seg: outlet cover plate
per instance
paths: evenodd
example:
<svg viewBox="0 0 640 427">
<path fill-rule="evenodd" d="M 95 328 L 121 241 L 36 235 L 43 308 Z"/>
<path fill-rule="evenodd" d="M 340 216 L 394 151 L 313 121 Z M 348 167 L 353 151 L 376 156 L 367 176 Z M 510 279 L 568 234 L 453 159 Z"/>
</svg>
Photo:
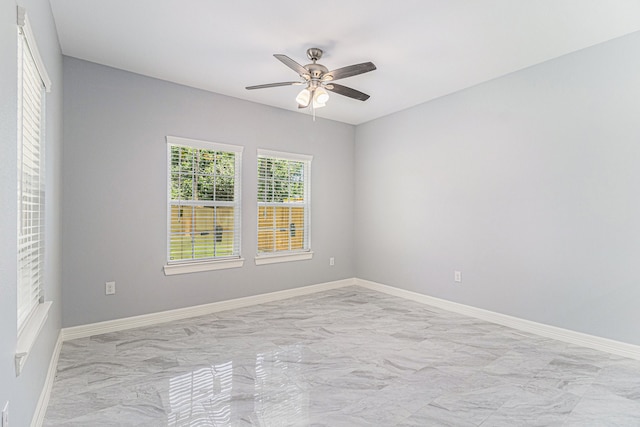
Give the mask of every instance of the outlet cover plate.
<svg viewBox="0 0 640 427">
<path fill-rule="evenodd" d="M 105 294 L 108 295 L 112 295 L 116 293 L 115 282 L 113 281 L 111 282 L 106 282 L 105 285 Z"/>
</svg>

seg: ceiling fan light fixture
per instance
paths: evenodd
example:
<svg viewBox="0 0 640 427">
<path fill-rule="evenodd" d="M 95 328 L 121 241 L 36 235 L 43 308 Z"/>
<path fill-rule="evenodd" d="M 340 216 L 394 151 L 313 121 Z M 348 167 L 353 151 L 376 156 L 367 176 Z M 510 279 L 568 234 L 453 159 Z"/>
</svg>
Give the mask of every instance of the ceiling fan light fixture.
<svg viewBox="0 0 640 427">
<path fill-rule="evenodd" d="M 311 48 L 307 50 L 307 57 L 313 62 L 304 66 L 283 54 L 274 54 L 275 58 L 294 71 L 298 73 L 300 80 L 294 81 L 273 83 L 250 86 L 245 87 L 249 90 L 295 85 L 304 85 L 305 87 L 295 98 L 300 110 L 310 106 L 314 109 L 324 107 L 329 99 L 328 91 L 350 98 L 361 101 L 369 100 L 369 95 L 349 87 L 334 83 L 333 81 L 358 75 L 375 70 L 376 66 L 371 62 L 361 63 L 330 70 L 325 66 L 317 62 L 322 57 L 323 51 L 318 48 Z"/>
<path fill-rule="evenodd" d="M 314 109 L 321 108 L 326 106 L 326 103 L 321 103 L 314 99 L 313 102 L 313 107 Z"/>
<path fill-rule="evenodd" d="M 322 106 L 324 106 L 329 99 L 329 95 L 327 91 L 322 87 L 320 87 L 315 90 L 314 97 L 314 102 L 321 105 Z"/>
<path fill-rule="evenodd" d="M 311 93 L 308 88 L 304 88 L 296 97 L 296 101 L 300 106 L 304 107 L 308 106 L 311 99 Z"/>
</svg>

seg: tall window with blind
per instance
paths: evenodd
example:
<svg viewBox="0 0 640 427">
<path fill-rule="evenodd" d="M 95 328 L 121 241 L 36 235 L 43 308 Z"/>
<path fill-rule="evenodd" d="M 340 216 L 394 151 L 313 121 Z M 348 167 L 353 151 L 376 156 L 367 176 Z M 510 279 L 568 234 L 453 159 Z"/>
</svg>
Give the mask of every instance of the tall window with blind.
<svg viewBox="0 0 640 427">
<path fill-rule="evenodd" d="M 213 261 L 240 258 L 241 229 L 240 225 L 241 217 L 241 159 L 243 148 L 238 146 L 173 137 L 167 137 L 168 147 L 168 264 Z"/>
<path fill-rule="evenodd" d="M 45 92 L 50 90 L 51 84 L 40 56 L 24 9 L 18 7 L 18 148 L 17 152 L 18 178 L 18 222 L 17 227 L 18 259 L 17 308 L 18 336 L 22 335 L 37 309 L 44 301 L 43 289 L 44 275 L 44 211 L 45 201 L 44 142 Z"/>
<path fill-rule="evenodd" d="M 310 171 L 312 156 L 264 150 L 258 150 L 258 257 L 279 254 L 288 254 L 306 252 L 310 252 Z"/>
</svg>

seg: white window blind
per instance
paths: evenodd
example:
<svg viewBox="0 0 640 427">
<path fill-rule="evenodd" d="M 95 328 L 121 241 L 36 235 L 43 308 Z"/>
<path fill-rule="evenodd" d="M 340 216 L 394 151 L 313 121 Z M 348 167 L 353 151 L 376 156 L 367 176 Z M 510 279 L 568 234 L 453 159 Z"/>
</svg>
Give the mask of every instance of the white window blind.
<svg viewBox="0 0 640 427">
<path fill-rule="evenodd" d="M 168 264 L 190 262 L 239 258 L 241 238 L 241 160 L 243 147 L 230 145 L 168 136 Z"/>
<path fill-rule="evenodd" d="M 258 150 L 258 255 L 295 253 L 310 251 L 310 171 L 312 156 L 264 150 Z"/>
<path fill-rule="evenodd" d="M 49 90 L 50 82 L 37 49 L 24 9 L 18 7 L 18 101 L 18 222 L 17 230 L 18 236 L 17 321 L 19 336 L 38 306 L 43 301 L 44 259 L 44 206 L 45 202 L 44 179 L 44 122 L 45 90 Z"/>
</svg>

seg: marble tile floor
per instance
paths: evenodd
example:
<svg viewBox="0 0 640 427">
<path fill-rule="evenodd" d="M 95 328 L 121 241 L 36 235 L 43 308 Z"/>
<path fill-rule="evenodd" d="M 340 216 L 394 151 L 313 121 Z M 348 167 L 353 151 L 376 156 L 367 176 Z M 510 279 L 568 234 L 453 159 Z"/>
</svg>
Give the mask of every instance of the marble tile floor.
<svg viewBox="0 0 640 427">
<path fill-rule="evenodd" d="M 640 426 L 640 362 L 540 337 L 355 286 L 148 327 L 105 334 L 64 342 L 44 423 L 45 426 Z"/>
</svg>

